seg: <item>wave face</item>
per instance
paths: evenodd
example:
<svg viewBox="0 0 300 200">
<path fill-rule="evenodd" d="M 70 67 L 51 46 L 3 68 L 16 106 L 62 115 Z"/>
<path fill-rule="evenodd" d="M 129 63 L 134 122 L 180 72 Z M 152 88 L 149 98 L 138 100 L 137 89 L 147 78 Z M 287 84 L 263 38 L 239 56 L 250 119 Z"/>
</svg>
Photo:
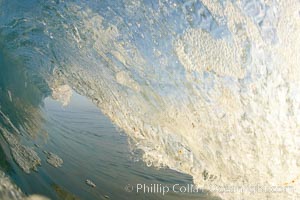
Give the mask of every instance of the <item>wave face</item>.
<svg viewBox="0 0 300 200">
<path fill-rule="evenodd" d="M 204 0 L 174 1 L 170 0 L 154 1 L 68 1 L 58 0 L 46 1 L 32 0 L 28 1 L 0 0 L 0 43 L 2 54 L 17 62 L 36 91 L 41 91 L 44 96 L 66 84 L 79 93 L 88 97 L 117 125 L 125 131 L 132 140 L 132 146 L 143 151 L 143 159 L 149 166 L 166 167 L 192 175 L 195 183 L 202 187 L 209 189 L 211 184 L 234 186 L 245 185 L 290 186 L 295 188 L 294 193 L 285 193 L 284 197 L 277 194 L 221 193 L 227 199 L 236 199 L 237 195 L 249 199 L 263 198 L 267 196 L 279 199 L 291 197 L 299 197 L 300 153 L 300 68 L 300 4 L 298 0 L 267 1 L 259 0 L 224 0 L 216 1 Z"/>
</svg>

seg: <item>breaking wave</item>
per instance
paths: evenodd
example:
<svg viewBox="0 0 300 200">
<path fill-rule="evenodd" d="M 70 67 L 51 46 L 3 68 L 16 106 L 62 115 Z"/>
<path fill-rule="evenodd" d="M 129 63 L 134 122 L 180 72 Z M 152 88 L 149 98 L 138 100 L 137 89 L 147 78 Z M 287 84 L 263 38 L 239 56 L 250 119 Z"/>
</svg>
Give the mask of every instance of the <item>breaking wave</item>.
<svg viewBox="0 0 300 200">
<path fill-rule="evenodd" d="M 298 0 L 267 1 L 259 0 L 222 0 L 218 1 L 202 0 L 177 1 L 173 0 L 147 1 L 136 0 L 128 1 L 73 1 L 54 0 L 50 1 L 34 0 L 25 1 L 9 0 L 0 0 L 1 94 L 1 124 L 7 125 L 10 118 L 21 119 L 10 123 L 24 127 L 35 127 L 40 119 L 38 112 L 34 109 L 35 105 L 41 105 L 44 97 L 51 95 L 66 104 L 70 96 L 67 85 L 77 92 L 91 99 L 114 123 L 125 131 L 131 139 L 132 148 L 144 151 L 142 159 L 150 166 L 166 167 L 192 175 L 195 183 L 207 189 L 211 184 L 244 185 L 291 186 L 295 187 L 294 193 L 284 194 L 286 198 L 299 197 L 300 157 L 300 55 L 300 4 Z M 267 195 L 279 199 L 285 198 L 276 194 L 243 194 L 223 193 L 225 199 L 236 199 L 236 194 L 250 200 Z M 33 93 L 25 98 L 23 94 L 29 92 Z"/>
</svg>

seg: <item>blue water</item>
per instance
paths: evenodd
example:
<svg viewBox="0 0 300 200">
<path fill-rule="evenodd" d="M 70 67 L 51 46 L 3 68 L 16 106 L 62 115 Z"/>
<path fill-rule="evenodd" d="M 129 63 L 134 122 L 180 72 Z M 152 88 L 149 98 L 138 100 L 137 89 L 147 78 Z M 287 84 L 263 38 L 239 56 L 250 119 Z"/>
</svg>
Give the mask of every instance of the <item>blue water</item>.
<svg viewBox="0 0 300 200">
<path fill-rule="evenodd" d="M 168 95 L 174 86 L 168 80 L 174 78 L 183 78 L 184 72 L 174 61 L 176 57 L 167 51 L 171 46 L 173 38 L 168 36 L 169 30 L 173 30 L 172 34 L 182 33 L 189 26 L 197 26 L 197 16 L 192 22 L 188 22 L 183 19 L 183 14 L 180 9 L 172 8 L 170 4 L 165 4 L 165 8 L 171 12 L 162 11 L 161 15 L 156 15 L 156 11 L 159 7 L 158 2 L 145 1 L 139 10 L 134 2 L 118 1 L 49 1 L 31 0 L 27 1 L 9 0 L 0 0 L 0 110 L 6 115 L 22 135 L 15 135 L 26 146 L 33 147 L 43 162 L 36 172 L 25 174 L 13 160 L 9 147 L 0 134 L 1 152 L 1 168 L 20 188 L 25 194 L 41 194 L 52 199 L 104 199 L 106 195 L 113 199 L 207 199 L 207 194 L 180 194 L 172 192 L 164 196 L 160 194 L 148 194 L 132 192 L 127 192 L 124 188 L 129 184 L 133 186 L 137 184 L 192 184 L 192 177 L 167 169 L 156 169 L 152 167 L 147 167 L 145 163 L 141 161 L 142 152 L 132 151 L 129 144 L 129 140 L 122 131 L 118 130 L 106 116 L 87 98 L 74 93 L 70 104 L 66 107 L 51 99 L 51 90 L 49 83 L 58 78 L 53 76 L 61 73 L 69 77 L 69 82 L 77 91 L 91 98 L 88 90 L 96 90 L 85 82 L 105 81 L 96 83 L 99 95 L 115 88 L 115 83 L 109 83 L 115 67 L 126 68 L 134 74 L 139 82 L 145 83 L 146 79 L 140 74 L 138 62 L 131 70 L 125 66 L 116 58 L 109 51 L 114 49 L 108 49 L 101 55 L 93 48 L 106 48 L 109 44 L 101 43 L 103 47 L 94 47 L 95 42 L 92 37 L 97 36 L 101 42 L 102 33 L 97 28 L 108 29 L 111 25 L 115 25 L 122 37 L 116 39 L 119 43 L 129 41 L 142 51 L 144 60 L 150 63 L 150 67 L 143 66 L 150 77 L 154 73 L 166 87 L 159 91 L 162 95 Z M 55 168 L 47 163 L 44 150 L 52 152 L 61 157 L 64 162 L 61 168 Z M 165 70 L 155 70 L 156 66 L 162 65 L 161 60 L 155 58 L 153 44 L 157 50 L 166 52 L 161 59 L 167 59 L 170 63 Z M 91 28 L 83 25 L 95 16 L 101 16 L 103 21 L 97 21 Z M 12 128 L 1 118 L 0 125 L 11 132 Z M 98 187 L 92 188 L 85 183 L 86 179 L 92 180 Z M 80 73 L 82 69 L 95 76 L 89 78 Z M 178 70 L 178 74 L 171 77 L 169 71 Z M 157 85 L 156 80 L 147 80 L 149 84 Z M 153 23 L 147 18 L 151 15 L 157 23 Z M 132 49 L 128 49 L 128 56 L 134 56 Z M 108 58 L 112 60 L 111 64 L 106 63 Z M 181 21 L 181 25 L 177 25 L 177 21 Z M 76 65 L 83 68 L 77 70 Z M 81 78 L 86 80 L 78 82 Z"/>
<path fill-rule="evenodd" d="M 217 88 L 215 81 L 230 82 L 228 87 L 248 79 L 238 80 L 227 75 L 221 76 L 212 71 L 189 72 L 179 58 L 174 47 L 177 42 L 191 29 L 209 32 L 213 39 L 230 39 L 231 34 L 225 25 L 218 25 L 211 13 L 200 0 L 183 1 L 179 0 L 151 1 L 72 0 L 68 1 L 60 0 L 0 0 L 0 110 L 10 121 L 0 118 L 0 126 L 15 136 L 22 144 L 34 148 L 43 162 L 36 173 L 25 174 L 12 158 L 10 148 L 0 134 L 3 159 L 0 161 L 1 167 L 26 194 L 40 194 L 56 199 L 104 199 L 106 195 L 113 199 L 213 199 L 205 193 L 192 194 L 171 192 L 166 195 L 126 192 L 124 188 L 128 185 L 145 184 L 180 185 L 192 184 L 192 177 L 167 169 L 158 169 L 146 166 L 141 160 L 144 152 L 151 154 L 147 161 L 169 166 L 177 170 L 192 174 L 197 173 L 197 177 L 207 180 L 206 160 L 201 160 L 212 155 L 196 157 L 203 149 L 192 151 L 187 141 L 199 141 L 201 147 L 201 134 L 195 138 L 182 137 L 190 131 L 177 132 L 174 128 L 181 112 L 183 119 L 191 119 L 187 116 L 193 116 L 196 120 L 186 125 L 191 129 L 195 128 L 195 123 L 207 123 L 197 118 L 202 106 L 215 101 L 209 92 Z M 72 88 L 74 94 L 69 105 L 65 107 L 50 97 L 55 87 L 67 84 Z M 62 167 L 57 169 L 47 163 L 44 151 L 54 152 L 64 160 Z M 98 187 L 92 188 L 85 183 L 86 179 L 92 180 Z M 189 46 L 194 44 L 187 44 L 182 47 L 187 54 L 191 50 Z M 221 15 L 219 20 L 226 22 L 226 17 Z M 221 6 L 226 1 L 219 1 Z M 162 159 L 154 159 L 158 155 Z M 128 138 L 122 130 L 126 131 Z"/>
<path fill-rule="evenodd" d="M 149 194 L 141 192 L 128 192 L 124 189 L 128 184 L 135 186 L 138 184 L 159 184 L 171 186 L 175 184 L 185 185 L 192 184 L 192 179 L 190 176 L 178 173 L 168 169 L 157 169 L 148 167 L 142 162 L 138 160 L 140 156 L 138 152 L 132 153 L 129 148 L 128 138 L 111 123 L 109 119 L 102 114 L 97 107 L 84 97 L 74 93 L 71 102 L 67 107 L 63 107 L 60 103 L 49 98 L 45 99 L 44 104 L 41 108 L 41 115 L 44 120 L 41 126 L 41 130 L 32 138 L 23 138 L 25 144 L 32 146 L 37 143 L 39 147 L 35 147 L 42 160 L 42 166 L 38 168 L 38 172 L 33 172 L 27 176 L 13 161 L 9 155 L 9 150 L 7 158 L 12 168 L 9 173 L 17 185 L 27 194 L 41 194 L 54 199 L 78 198 L 81 199 L 105 199 L 105 194 L 112 199 L 212 199 L 205 193 L 179 193 L 171 192 L 163 196 L 161 193 L 153 194 Z M 55 168 L 47 163 L 43 151 L 44 150 L 52 152 L 60 156 L 64 161 L 62 168 Z M 98 187 L 92 188 L 85 183 L 86 178 L 92 180 Z"/>
</svg>

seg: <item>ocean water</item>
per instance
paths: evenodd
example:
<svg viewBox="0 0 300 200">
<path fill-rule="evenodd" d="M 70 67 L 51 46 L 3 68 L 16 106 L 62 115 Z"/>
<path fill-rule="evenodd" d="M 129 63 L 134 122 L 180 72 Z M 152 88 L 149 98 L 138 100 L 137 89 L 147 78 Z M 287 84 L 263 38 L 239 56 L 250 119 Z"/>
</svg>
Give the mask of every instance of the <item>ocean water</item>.
<svg viewBox="0 0 300 200">
<path fill-rule="evenodd" d="M 137 184 L 146 184 L 150 186 L 154 184 L 171 187 L 175 184 L 186 187 L 193 184 L 191 176 L 178 173 L 169 169 L 161 169 L 149 168 L 141 161 L 137 161 L 140 157 L 137 152 L 134 156 L 128 145 L 128 137 L 114 126 L 107 117 L 103 115 L 99 109 L 84 97 L 74 93 L 68 106 L 63 107 L 62 104 L 50 98 L 46 98 L 40 109 L 43 122 L 40 124 L 41 128 L 33 138 L 23 138 L 23 143 L 34 148 L 42 160 L 41 166 L 38 167 L 38 171 L 27 175 L 14 163 L 5 144 L 1 152 L 1 169 L 11 176 L 12 180 L 27 194 L 39 194 L 54 199 L 107 199 L 106 195 L 111 199 L 217 199 L 205 192 L 188 192 L 176 194 L 175 192 L 169 192 L 164 195 L 160 192 L 154 192 L 150 193 L 136 190 Z M 43 152 L 45 150 L 59 155 L 64 161 L 62 167 L 56 168 L 46 162 L 46 156 Z M 86 184 L 86 179 L 92 180 L 97 186 L 96 188 L 91 187 Z M 133 191 L 129 191 L 125 188 L 129 186 L 134 187 Z"/>
<path fill-rule="evenodd" d="M 91 0 L 49 0 L 0 0 L 0 125 L 2 153 L 2 168 L 25 193 L 40 193 L 53 198 L 70 193 L 83 198 L 103 198 L 107 195 L 118 199 L 135 198 L 148 198 L 148 195 L 128 193 L 123 188 L 134 186 L 139 182 L 175 184 L 182 181 L 210 191 L 209 197 L 198 194 L 167 194 L 171 196 L 149 195 L 149 198 L 210 198 L 217 196 L 223 199 L 299 199 L 300 139 L 300 56 L 300 4 L 298 0 L 186 0 L 135 0 L 131 1 Z M 95 188 L 87 187 L 86 179 L 94 180 L 99 187 Z M 53 162 L 58 165 L 57 170 L 44 161 Z"/>
</svg>

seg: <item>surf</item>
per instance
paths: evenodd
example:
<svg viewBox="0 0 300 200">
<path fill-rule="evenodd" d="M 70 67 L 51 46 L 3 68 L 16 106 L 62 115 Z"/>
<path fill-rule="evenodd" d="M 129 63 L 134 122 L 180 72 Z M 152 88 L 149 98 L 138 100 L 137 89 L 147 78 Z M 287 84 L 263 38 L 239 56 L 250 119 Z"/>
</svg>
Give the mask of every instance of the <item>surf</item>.
<svg viewBox="0 0 300 200">
<path fill-rule="evenodd" d="M 300 38 L 299 2 L 295 0 L 279 1 L 196 1 L 136 1 L 124 2 L 106 1 L 100 2 L 58 1 L 31 1 L 27 5 L 15 0 L 8 1 L 2 0 L 0 4 L 1 13 L 0 24 L 0 43 L 8 57 L 20 64 L 26 80 L 22 84 L 30 83 L 40 95 L 39 104 L 45 96 L 53 95 L 63 87 L 69 87 L 78 93 L 91 99 L 112 122 L 125 131 L 130 139 L 132 148 L 142 150 L 142 159 L 148 166 L 167 167 L 192 176 L 195 184 L 202 188 L 210 189 L 212 184 L 236 186 L 244 185 L 285 186 L 293 186 L 295 191 L 284 195 L 291 197 L 299 196 L 297 181 L 300 163 L 299 156 L 299 67 Z M 249 199 L 272 195 L 278 199 L 283 198 L 277 194 L 256 193 L 254 197 L 252 193 L 226 193 L 218 194 L 227 199 L 237 199 L 236 195 Z M 11 100 L 19 92 L 3 85 L 3 97 L 14 106 L 15 102 Z M 68 102 L 68 95 L 60 94 L 67 99 L 61 102 Z"/>
</svg>

